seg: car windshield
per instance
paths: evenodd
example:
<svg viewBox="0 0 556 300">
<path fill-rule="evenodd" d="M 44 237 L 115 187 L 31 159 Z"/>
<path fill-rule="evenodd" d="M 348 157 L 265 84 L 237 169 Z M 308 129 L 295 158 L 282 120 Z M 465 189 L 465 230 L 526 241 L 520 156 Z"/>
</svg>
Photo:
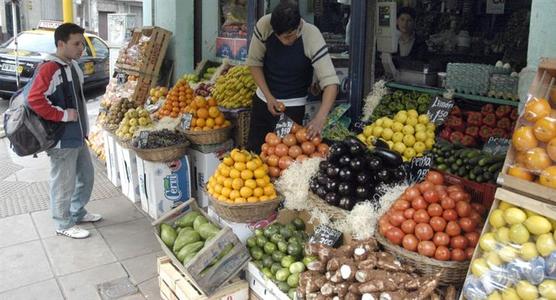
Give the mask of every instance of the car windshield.
<svg viewBox="0 0 556 300">
<path fill-rule="evenodd" d="M 56 49 L 54 42 L 54 34 L 41 34 L 25 32 L 18 35 L 18 48 L 21 50 L 25 50 L 34 52 L 55 53 Z M 15 49 L 15 42 L 13 40 L 5 47 L 11 49 Z"/>
</svg>

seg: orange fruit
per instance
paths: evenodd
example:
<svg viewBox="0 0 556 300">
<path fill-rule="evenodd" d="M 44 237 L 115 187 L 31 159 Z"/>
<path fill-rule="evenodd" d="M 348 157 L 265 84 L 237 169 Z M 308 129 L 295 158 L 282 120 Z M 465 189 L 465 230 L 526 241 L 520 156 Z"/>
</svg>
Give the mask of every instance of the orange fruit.
<svg viewBox="0 0 556 300">
<path fill-rule="evenodd" d="M 204 118 L 198 118 L 196 122 L 196 126 L 201 128 L 205 126 L 206 125 L 205 120 Z"/>
<path fill-rule="evenodd" d="M 253 195 L 256 197 L 260 197 L 264 195 L 264 191 L 262 187 L 255 187 L 253 191 Z"/>
<path fill-rule="evenodd" d="M 538 142 L 535 136 L 533 127 L 529 126 L 523 126 L 514 131 L 512 138 L 512 143 L 515 148 L 519 151 L 526 151 L 533 148 L 537 147 Z"/>
<path fill-rule="evenodd" d="M 215 120 L 212 118 L 207 118 L 206 121 L 206 126 L 211 127 L 211 128 L 215 126 Z"/>
<path fill-rule="evenodd" d="M 253 172 L 250 170 L 248 169 L 246 169 L 241 171 L 241 178 L 245 180 L 252 179 L 253 177 Z"/>
<path fill-rule="evenodd" d="M 531 122 L 536 122 L 536 121 L 549 115 L 551 111 L 550 103 L 546 99 L 542 98 L 537 98 L 535 97 L 526 103 L 523 115 L 525 119 Z"/>
<path fill-rule="evenodd" d="M 207 106 L 207 102 L 205 98 L 201 96 L 196 96 L 195 98 L 195 102 L 199 108 L 206 108 Z"/>
<path fill-rule="evenodd" d="M 230 172 L 230 177 L 234 179 L 236 178 L 240 178 L 241 174 L 241 172 L 240 171 L 235 169 L 231 169 Z"/>
<path fill-rule="evenodd" d="M 223 188 L 223 186 L 218 184 L 217 183 L 214 187 L 214 189 L 215 193 L 220 194 Z"/>
<path fill-rule="evenodd" d="M 189 104 L 189 108 L 195 111 L 198 109 L 197 104 L 196 106 L 195 102 L 193 102 Z"/>
<path fill-rule="evenodd" d="M 555 162 L 556 162 L 556 137 L 555 137 L 548 142 L 546 149 L 547 153 L 551 159 Z"/>
<path fill-rule="evenodd" d="M 229 120 L 225 120 L 224 125 L 223 123 L 223 127 L 227 127 L 231 126 L 231 122 Z"/>
<path fill-rule="evenodd" d="M 225 123 L 225 119 L 224 117 L 220 115 L 221 116 L 217 116 L 214 120 L 215 120 L 215 124 L 218 125 L 223 125 Z"/>
<path fill-rule="evenodd" d="M 240 191 L 241 196 L 247 198 L 253 195 L 253 190 L 250 188 L 245 186 L 241 188 Z"/>
<path fill-rule="evenodd" d="M 210 106 L 208 111 L 209 115 L 211 118 L 215 118 L 219 116 L 220 115 L 220 111 L 219 111 L 218 107 L 214 106 Z"/>
<path fill-rule="evenodd" d="M 245 180 L 244 184 L 247 188 L 248 187 L 252 189 L 256 189 L 257 188 L 257 184 L 255 180 L 253 179 L 248 179 L 246 180 Z"/>
<path fill-rule="evenodd" d="M 217 104 L 216 100 L 212 97 L 208 97 L 207 100 L 207 102 L 208 106 L 212 107 L 217 105 Z"/>
<path fill-rule="evenodd" d="M 556 189 L 556 166 L 550 166 L 542 171 L 540 175 L 539 180 L 540 184 Z"/>
<path fill-rule="evenodd" d="M 257 178 L 256 181 L 258 187 L 264 188 L 266 185 L 266 183 L 264 179 L 262 178 Z"/>
<path fill-rule="evenodd" d="M 209 114 L 207 109 L 203 107 L 198 109 L 197 108 L 196 115 L 197 113 L 197 117 L 205 119 L 209 117 Z"/>
<path fill-rule="evenodd" d="M 535 136 L 539 141 L 543 142 L 547 142 L 551 140 L 552 138 L 556 137 L 556 119 L 549 117 L 551 116 L 546 116 L 536 121 L 534 127 L 534 132 Z"/>
<path fill-rule="evenodd" d="M 225 197 L 229 197 L 230 193 L 231 193 L 231 189 L 230 188 L 224 187 L 221 192 L 221 196 L 222 195 Z"/>
<path fill-rule="evenodd" d="M 173 118 L 177 118 L 179 113 L 179 109 L 178 112 L 174 111 L 170 113 L 170 116 Z"/>
<path fill-rule="evenodd" d="M 231 156 L 227 156 L 223 158 L 223 163 L 228 166 L 233 166 L 234 162 L 234 161 Z"/>
<path fill-rule="evenodd" d="M 241 161 L 237 161 L 234 165 L 234 168 L 239 171 L 242 171 L 246 170 L 246 165 L 245 163 Z"/>
<path fill-rule="evenodd" d="M 207 131 L 212 130 L 212 127 L 206 126 L 205 125 L 202 129 L 203 131 Z"/>
<path fill-rule="evenodd" d="M 545 149 L 537 147 L 527 151 L 526 156 L 525 167 L 531 170 L 531 171 L 535 171 L 539 172 L 545 169 L 550 166 L 551 166 L 552 162 Z"/>
<path fill-rule="evenodd" d="M 524 152 L 516 151 L 514 161 L 518 164 L 522 166 L 524 166 L 526 161 L 526 152 Z"/>
<path fill-rule="evenodd" d="M 234 200 L 240 197 L 241 196 L 239 191 L 237 190 L 232 190 L 230 193 L 229 198 L 232 200 Z"/>
</svg>

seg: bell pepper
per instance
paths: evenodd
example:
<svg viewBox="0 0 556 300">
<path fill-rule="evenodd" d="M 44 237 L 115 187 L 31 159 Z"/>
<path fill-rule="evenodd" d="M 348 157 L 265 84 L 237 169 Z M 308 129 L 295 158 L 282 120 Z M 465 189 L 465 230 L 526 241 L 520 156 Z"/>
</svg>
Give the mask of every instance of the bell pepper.
<svg viewBox="0 0 556 300">
<path fill-rule="evenodd" d="M 494 128 L 492 131 L 492 136 L 497 137 L 503 138 L 507 137 L 508 133 L 507 131 L 501 128 Z"/>
<path fill-rule="evenodd" d="M 449 116 L 445 124 L 453 130 L 456 131 L 463 131 L 465 127 L 465 125 L 461 117 L 453 116 Z"/>
<path fill-rule="evenodd" d="M 467 147 L 474 146 L 475 146 L 476 142 L 475 138 L 469 135 L 465 135 L 462 139 L 461 141 L 462 145 Z"/>
<path fill-rule="evenodd" d="M 452 132 L 450 135 L 450 139 L 449 139 L 451 143 L 456 144 L 461 143 L 464 137 L 464 134 L 462 132 L 456 131 L 457 132 Z"/>
<path fill-rule="evenodd" d="M 440 132 L 440 137 L 443 139 L 448 141 L 450 138 L 450 134 L 451 136 L 452 130 L 450 128 L 446 127 Z"/>
<path fill-rule="evenodd" d="M 519 117 L 517 108 L 513 108 L 510 114 L 510 118 L 512 121 L 516 121 L 518 118 Z"/>
<path fill-rule="evenodd" d="M 495 114 L 497 118 L 502 118 L 507 116 L 511 113 L 512 109 L 510 106 L 506 105 L 501 105 L 496 109 Z"/>
<path fill-rule="evenodd" d="M 496 125 L 496 117 L 494 113 L 489 113 L 485 115 L 484 116 L 482 121 L 483 125 L 485 125 L 491 127 L 495 127 Z"/>
<path fill-rule="evenodd" d="M 474 138 L 478 137 L 479 135 L 479 127 L 477 126 L 469 126 L 471 127 L 467 127 L 465 131 L 465 134 L 470 136 Z"/>
<path fill-rule="evenodd" d="M 511 121 L 508 117 L 504 117 L 497 121 L 497 127 L 502 129 L 506 130 L 510 129 L 511 123 Z"/>
<path fill-rule="evenodd" d="M 450 115 L 459 116 L 461 116 L 462 112 L 462 110 L 456 105 L 454 105 L 451 110 L 450 113 Z"/>
<path fill-rule="evenodd" d="M 492 128 L 484 125 L 480 127 L 479 135 L 483 141 L 484 142 L 486 142 L 492 135 Z"/>
<path fill-rule="evenodd" d="M 481 126 L 482 124 L 482 114 L 479 112 L 472 112 L 472 111 L 468 113 L 467 118 L 467 123 L 468 125 L 477 126 Z"/>
<path fill-rule="evenodd" d="M 481 109 L 481 113 L 484 115 L 488 114 L 489 113 L 493 113 L 494 111 L 494 105 L 489 103 L 489 104 L 484 105 Z"/>
</svg>

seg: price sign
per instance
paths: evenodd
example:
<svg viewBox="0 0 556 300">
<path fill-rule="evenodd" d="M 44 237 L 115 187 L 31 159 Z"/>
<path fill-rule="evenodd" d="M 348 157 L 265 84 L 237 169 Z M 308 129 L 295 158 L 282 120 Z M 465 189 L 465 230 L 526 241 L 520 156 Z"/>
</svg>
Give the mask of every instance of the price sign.
<svg viewBox="0 0 556 300">
<path fill-rule="evenodd" d="M 510 140 L 505 138 L 495 137 L 490 137 L 483 147 L 483 151 L 489 153 L 493 155 L 506 154 L 509 148 L 510 144 Z"/>
<path fill-rule="evenodd" d="M 121 85 L 122 84 L 126 83 L 127 79 L 127 78 L 126 74 L 122 73 L 119 73 L 116 75 L 117 83 Z"/>
<path fill-rule="evenodd" d="M 340 239 L 343 234 L 339 231 L 334 229 L 326 225 L 320 224 L 316 229 L 313 235 L 309 238 L 309 243 L 319 243 L 327 246 L 334 247 Z"/>
<path fill-rule="evenodd" d="M 433 122 L 436 126 L 441 125 L 448 116 L 455 102 L 451 99 L 447 99 L 439 96 L 437 96 L 434 100 L 429 107 L 427 114 L 431 122 Z"/>
<path fill-rule="evenodd" d="M 275 128 L 275 132 L 281 139 L 285 136 L 289 133 L 290 133 L 292 127 L 294 123 L 294 121 L 290 118 L 284 114 L 282 114 Z"/>
<path fill-rule="evenodd" d="M 149 131 L 141 131 L 139 134 L 139 139 L 138 144 L 139 148 L 147 148 L 149 136 Z"/>
<path fill-rule="evenodd" d="M 432 166 L 432 156 L 428 155 L 426 155 L 419 157 L 414 157 L 407 166 L 407 172 L 408 176 L 409 184 L 411 184 L 422 181 L 425 177 Z"/>
<path fill-rule="evenodd" d="M 182 115 L 181 120 L 181 125 L 182 129 L 187 130 L 190 128 L 192 119 L 192 115 L 190 113 L 186 113 Z"/>
</svg>

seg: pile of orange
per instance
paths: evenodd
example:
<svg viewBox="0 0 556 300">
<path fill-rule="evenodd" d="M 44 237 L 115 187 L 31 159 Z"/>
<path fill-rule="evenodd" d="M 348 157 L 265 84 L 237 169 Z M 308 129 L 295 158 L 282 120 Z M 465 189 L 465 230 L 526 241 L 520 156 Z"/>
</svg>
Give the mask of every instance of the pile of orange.
<svg viewBox="0 0 556 300">
<path fill-rule="evenodd" d="M 205 98 L 201 96 L 196 96 L 194 100 L 185 108 L 185 112 L 193 115 L 192 122 L 191 120 L 190 130 L 195 131 L 204 131 L 228 127 L 232 123 L 228 120 L 226 120 L 223 114 L 217 106 L 217 102 L 214 98 L 210 97 Z"/>
<path fill-rule="evenodd" d="M 190 88 L 188 83 L 184 80 L 180 79 L 172 89 L 168 93 L 164 105 L 158 112 L 158 116 L 161 118 L 166 116 L 170 117 L 175 118 L 179 117 L 182 113 L 186 112 L 186 108 L 194 99 L 194 91 Z"/>
<path fill-rule="evenodd" d="M 515 152 L 514 164 L 508 170 L 509 175 L 528 181 L 534 181 L 538 176 L 538 182 L 543 185 L 556 188 L 556 109 L 552 109 L 550 102 L 546 99 L 542 98 L 533 98 L 527 102 L 520 122 L 513 133 L 512 142 Z"/>
</svg>

